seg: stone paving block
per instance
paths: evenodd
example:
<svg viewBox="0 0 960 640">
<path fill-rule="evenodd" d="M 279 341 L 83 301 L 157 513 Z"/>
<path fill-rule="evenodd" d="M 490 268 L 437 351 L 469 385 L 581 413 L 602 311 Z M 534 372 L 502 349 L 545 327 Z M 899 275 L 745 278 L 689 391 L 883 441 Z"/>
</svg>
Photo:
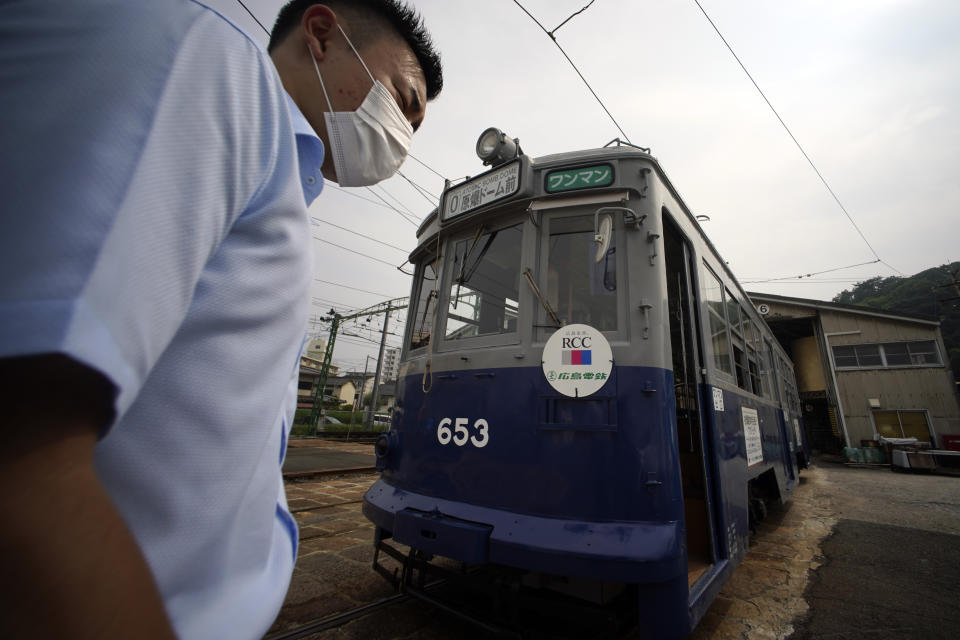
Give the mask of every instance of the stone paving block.
<svg viewBox="0 0 960 640">
<path fill-rule="evenodd" d="M 801 615 L 808 609 L 802 593 L 809 583 L 810 569 L 818 563 L 820 542 L 828 535 L 836 521 L 817 470 L 806 471 L 790 504 L 771 508 L 768 518 L 751 538 L 751 547 L 745 559 L 706 614 L 691 638 L 756 638 L 784 638 L 793 630 L 792 617 Z M 294 514 L 301 525 L 302 540 L 294 581 L 277 625 L 290 626 L 292 620 L 304 621 L 390 595 L 393 587 L 372 570 L 373 526 L 361 513 L 361 497 L 377 477 L 374 473 L 341 478 L 288 483 L 288 500 L 304 507 L 321 507 Z M 393 640 L 468 637 L 472 630 L 464 624 L 448 620 L 429 609 L 413 604 L 398 606 L 312 637 L 319 638 L 380 638 Z M 391 568 L 400 566 L 393 559 L 381 555 L 381 562 Z"/>
<path fill-rule="evenodd" d="M 711 607 L 692 634 L 688 638 L 688 640 L 740 640 L 744 638 L 749 628 L 743 623 L 727 617 L 722 613 L 715 613 Z"/>
</svg>

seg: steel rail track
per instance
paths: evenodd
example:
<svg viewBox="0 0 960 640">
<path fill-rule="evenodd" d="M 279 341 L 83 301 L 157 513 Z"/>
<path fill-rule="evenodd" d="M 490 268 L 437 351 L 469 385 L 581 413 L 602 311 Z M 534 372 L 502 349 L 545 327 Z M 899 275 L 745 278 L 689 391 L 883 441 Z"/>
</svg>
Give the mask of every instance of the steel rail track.
<svg viewBox="0 0 960 640">
<path fill-rule="evenodd" d="M 399 603 L 408 600 L 409 596 L 404 593 L 399 593 L 356 608 L 321 618 L 315 620 L 299 627 L 283 632 L 266 636 L 264 640 L 292 640 L 337 627 L 341 626 L 351 621 L 365 616 L 373 612 Z"/>
</svg>

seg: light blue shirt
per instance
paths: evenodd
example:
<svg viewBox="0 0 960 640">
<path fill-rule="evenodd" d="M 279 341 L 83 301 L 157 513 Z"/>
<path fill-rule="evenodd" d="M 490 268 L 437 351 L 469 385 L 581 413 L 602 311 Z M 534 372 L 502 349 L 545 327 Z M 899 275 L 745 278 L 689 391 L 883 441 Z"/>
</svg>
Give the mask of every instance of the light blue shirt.
<svg viewBox="0 0 960 640">
<path fill-rule="evenodd" d="M 184 638 L 258 638 L 270 627 L 284 599 L 296 553 L 296 527 L 286 505 L 280 469 L 295 405 L 299 355 L 305 333 L 312 265 L 307 205 L 321 190 L 323 147 L 285 93 L 268 55 L 224 17 L 191 1 L 49 0 L 0 4 L 0 153 L 3 159 L 0 183 L 0 357 L 61 352 L 105 374 L 117 388 L 116 419 L 95 449 L 96 471 L 144 552 L 177 633 Z"/>
</svg>

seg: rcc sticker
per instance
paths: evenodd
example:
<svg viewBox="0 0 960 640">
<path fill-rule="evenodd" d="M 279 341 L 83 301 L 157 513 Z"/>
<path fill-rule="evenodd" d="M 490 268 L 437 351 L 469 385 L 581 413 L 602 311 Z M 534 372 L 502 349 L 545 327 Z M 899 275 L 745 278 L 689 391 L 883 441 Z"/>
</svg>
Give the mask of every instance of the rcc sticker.
<svg viewBox="0 0 960 640">
<path fill-rule="evenodd" d="M 542 368 L 545 378 L 553 389 L 568 397 L 584 397 L 595 393 L 601 389 L 608 380 L 612 370 L 612 351 L 608 342 L 602 333 L 589 325 L 579 324 L 571 324 L 558 329 L 548 340 L 544 348 L 542 360 Z"/>
</svg>

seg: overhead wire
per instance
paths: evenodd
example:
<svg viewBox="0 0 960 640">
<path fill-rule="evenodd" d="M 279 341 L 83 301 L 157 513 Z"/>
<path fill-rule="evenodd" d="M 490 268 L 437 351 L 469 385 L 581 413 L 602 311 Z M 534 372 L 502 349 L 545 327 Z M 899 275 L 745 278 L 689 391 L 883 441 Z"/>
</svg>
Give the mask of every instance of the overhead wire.
<svg viewBox="0 0 960 640">
<path fill-rule="evenodd" d="M 699 9 L 742 69 L 801 153 L 819 178 L 847 218 L 876 259 L 875 261 L 885 265 L 900 275 L 904 274 L 882 260 L 880 256 L 866 237 L 851 215 L 799 141 L 782 118 L 722 33 L 698 0 L 694 0 Z"/>
<path fill-rule="evenodd" d="M 433 206 L 437 206 L 439 202 L 439 198 L 412 180 L 402 172 L 398 171 L 398 175 L 404 179 L 425 199 Z"/>
<path fill-rule="evenodd" d="M 344 303 L 327 299 L 317 296 L 312 296 L 311 303 L 312 305 L 321 307 L 328 306 L 338 313 L 348 312 L 352 310 L 353 307 Z"/>
<path fill-rule="evenodd" d="M 327 183 L 323 188 L 332 188 L 346 194 L 372 204 L 389 209 L 394 209 L 390 205 L 380 201 L 365 197 L 355 192 L 355 191 L 346 189 L 334 184 Z"/>
<path fill-rule="evenodd" d="M 627 142 L 630 142 L 629 137 L 600 98 L 596 92 L 586 79 L 579 69 L 556 39 L 552 32 L 546 29 L 518 0 L 513 0 L 516 5 L 547 34 L 563 55 L 597 101 L 610 119 Z M 579 13 L 586 9 L 589 5 L 583 9 Z"/>
<path fill-rule="evenodd" d="M 410 250 L 388 243 L 379 240 L 370 236 L 354 231 L 350 229 L 316 217 L 312 217 L 312 220 L 323 223 L 341 230 L 364 238 L 382 245 L 399 251 L 405 254 L 409 254 Z"/>
<path fill-rule="evenodd" d="M 867 265 L 875 264 L 881 261 L 878 259 L 875 260 L 814 272 L 792 276 L 752 280 L 745 280 L 741 281 L 742 284 L 771 282 L 778 281 L 794 280 L 808 278 L 812 276 L 825 274 Z"/>
<path fill-rule="evenodd" d="M 250 16 L 261 28 L 269 37 L 270 33 L 269 30 L 265 27 L 251 10 L 247 6 L 242 0 L 238 0 L 239 3 L 243 8 Z"/>
<path fill-rule="evenodd" d="M 379 183 L 374 186 L 378 187 L 385 195 L 395 202 L 409 213 L 411 217 L 415 219 L 419 222 L 423 216 L 419 216 L 388 191 L 386 189 L 383 185 L 383 183 Z"/>
<path fill-rule="evenodd" d="M 406 221 L 415 226 L 419 226 L 420 223 L 418 221 L 412 220 L 405 214 L 401 211 L 395 207 L 391 205 L 381 196 L 374 191 L 369 187 L 365 187 L 369 192 L 379 199 L 389 208 L 395 212 L 399 215 Z"/>
<path fill-rule="evenodd" d="M 551 36 L 563 26 L 572 19 L 581 13 L 587 10 L 596 0 L 590 0 L 590 2 L 579 10 L 573 13 L 557 26 L 552 31 L 548 32 Z"/>
<path fill-rule="evenodd" d="M 418 158 L 411 153 L 408 152 L 407 156 L 415 161 L 439 177 L 445 180 L 448 180 L 448 178 L 431 167 L 423 161 Z"/>
<path fill-rule="evenodd" d="M 389 298 L 393 297 L 390 295 L 363 289 L 329 281 L 314 277 L 314 280 L 322 283 L 340 287 L 368 294 L 380 296 L 385 298 Z"/>
<path fill-rule="evenodd" d="M 316 236 L 312 236 L 314 240 L 328 244 L 349 252 L 392 267 L 396 269 L 396 265 L 389 262 L 359 251 L 351 249 L 318 237 Z"/>
</svg>

